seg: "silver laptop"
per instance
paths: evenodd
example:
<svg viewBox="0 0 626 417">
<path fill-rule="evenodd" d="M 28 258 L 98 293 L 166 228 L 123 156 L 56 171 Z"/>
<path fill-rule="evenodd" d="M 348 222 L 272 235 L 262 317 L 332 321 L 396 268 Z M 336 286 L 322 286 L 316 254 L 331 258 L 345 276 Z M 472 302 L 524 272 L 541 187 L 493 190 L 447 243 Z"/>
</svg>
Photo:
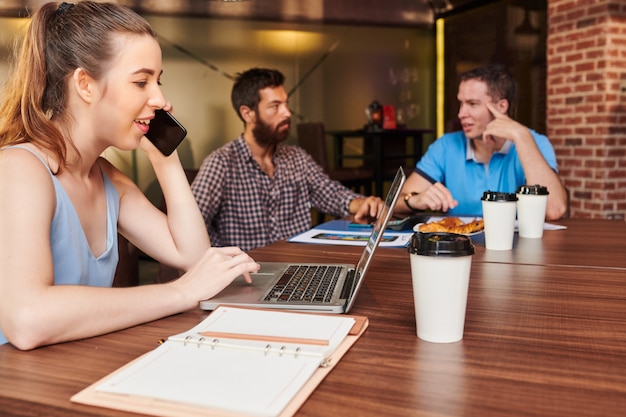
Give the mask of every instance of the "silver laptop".
<svg viewBox="0 0 626 417">
<path fill-rule="evenodd" d="M 372 258 L 383 236 L 384 231 L 392 215 L 394 207 L 406 178 L 402 168 L 399 168 L 385 200 L 385 204 L 373 228 L 370 236 L 357 265 L 343 264 L 311 263 L 301 264 L 278 262 L 260 262 L 261 269 L 252 276 L 253 284 L 246 283 L 241 275 L 226 288 L 214 297 L 200 302 L 200 309 L 211 310 L 222 304 L 267 308 L 336 313 L 345 313 L 349 312 L 361 287 Z"/>
</svg>

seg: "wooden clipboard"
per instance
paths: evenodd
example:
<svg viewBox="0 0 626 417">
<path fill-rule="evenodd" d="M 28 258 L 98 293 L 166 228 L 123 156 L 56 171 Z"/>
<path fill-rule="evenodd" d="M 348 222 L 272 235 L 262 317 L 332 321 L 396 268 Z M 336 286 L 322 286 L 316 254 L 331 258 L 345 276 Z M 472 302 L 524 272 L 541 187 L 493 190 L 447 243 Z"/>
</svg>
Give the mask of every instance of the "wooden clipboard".
<svg viewBox="0 0 626 417">
<path fill-rule="evenodd" d="M 208 416 L 227 417 L 242 416 L 243 414 L 218 409 L 173 402 L 151 398 L 128 395 L 123 395 L 97 391 L 96 388 L 109 379 L 131 366 L 145 355 L 143 355 L 97 381 L 70 398 L 71 402 L 161 417 L 185 417 Z M 365 331 L 369 324 L 367 317 L 359 316 L 341 315 L 355 319 L 355 323 L 346 337 L 338 346 L 327 359 L 324 367 L 319 367 L 278 416 L 280 417 L 292 417 L 322 381 L 332 370 L 340 360 Z"/>
</svg>

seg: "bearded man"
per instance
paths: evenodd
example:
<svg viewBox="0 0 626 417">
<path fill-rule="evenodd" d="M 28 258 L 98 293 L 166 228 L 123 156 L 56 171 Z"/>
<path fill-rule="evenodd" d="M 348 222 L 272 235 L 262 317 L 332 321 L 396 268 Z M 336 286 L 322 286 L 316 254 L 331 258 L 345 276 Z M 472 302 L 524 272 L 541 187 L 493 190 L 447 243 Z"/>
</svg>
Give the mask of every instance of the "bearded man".
<svg viewBox="0 0 626 417">
<path fill-rule="evenodd" d="M 291 112 L 288 107 L 288 96 L 283 85 L 285 78 L 281 72 L 275 69 L 253 68 L 237 75 L 230 97 L 233 107 L 244 124 L 244 131 L 238 138 L 214 151 L 205 158 L 192 184 L 192 189 L 204 218 L 213 246 L 237 246 L 246 251 L 288 238 L 311 228 L 311 208 L 336 216 L 354 215 L 355 221 L 363 222 L 375 219 L 384 205 L 380 198 L 363 196 L 330 179 L 320 166 L 300 147 L 282 143 L 289 137 Z"/>
</svg>

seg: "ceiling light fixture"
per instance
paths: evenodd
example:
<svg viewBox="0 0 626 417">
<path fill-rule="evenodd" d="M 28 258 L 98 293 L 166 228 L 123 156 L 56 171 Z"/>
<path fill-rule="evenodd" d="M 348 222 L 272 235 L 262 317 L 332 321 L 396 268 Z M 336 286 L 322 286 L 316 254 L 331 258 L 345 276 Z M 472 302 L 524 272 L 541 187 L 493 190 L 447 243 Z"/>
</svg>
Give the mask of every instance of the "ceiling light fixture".
<svg viewBox="0 0 626 417">
<path fill-rule="evenodd" d="M 445 13 L 450 11 L 454 8 L 453 7 L 449 0 L 428 0 L 428 3 L 430 7 L 433 11 L 435 15 L 437 15 Z"/>
</svg>

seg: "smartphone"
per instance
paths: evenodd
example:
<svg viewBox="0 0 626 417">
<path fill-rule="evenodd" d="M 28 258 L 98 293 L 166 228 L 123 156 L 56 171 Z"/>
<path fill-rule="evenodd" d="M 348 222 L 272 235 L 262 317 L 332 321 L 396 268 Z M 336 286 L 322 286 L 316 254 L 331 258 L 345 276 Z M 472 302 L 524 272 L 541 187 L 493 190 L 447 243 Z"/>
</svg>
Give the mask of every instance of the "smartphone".
<svg viewBox="0 0 626 417">
<path fill-rule="evenodd" d="M 145 136 L 160 150 L 163 155 L 168 156 L 173 152 L 185 137 L 187 133 L 186 129 L 168 112 L 161 109 L 155 111 L 155 116 L 150 122 L 149 129 Z"/>
<path fill-rule="evenodd" d="M 425 223 L 431 216 L 428 214 L 421 214 L 419 215 L 414 215 L 401 219 L 393 220 L 389 221 L 387 228 L 391 230 L 398 231 L 405 231 L 412 230 L 414 226 L 419 223 Z"/>
</svg>

